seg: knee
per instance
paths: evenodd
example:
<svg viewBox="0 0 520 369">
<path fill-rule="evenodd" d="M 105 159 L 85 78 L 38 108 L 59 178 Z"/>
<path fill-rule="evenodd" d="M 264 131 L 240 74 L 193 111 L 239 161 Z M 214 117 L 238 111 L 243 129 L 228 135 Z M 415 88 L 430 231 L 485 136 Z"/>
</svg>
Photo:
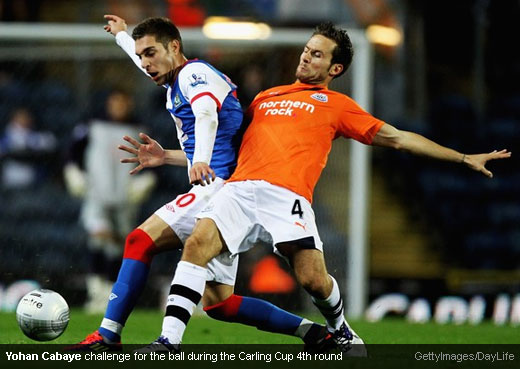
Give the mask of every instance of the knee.
<svg viewBox="0 0 520 369">
<path fill-rule="evenodd" d="M 129 233 L 126 239 L 124 252 L 123 257 L 140 261 L 149 265 L 153 257 L 153 252 L 155 248 L 155 243 L 147 233 L 140 229 L 136 229 Z"/>
<path fill-rule="evenodd" d="M 212 255 L 209 248 L 211 247 L 210 241 L 200 234 L 194 233 L 186 240 L 182 257 L 182 260 L 190 262 L 196 264 L 205 266 L 214 255 Z"/>
<path fill-rule="evenodd" d="M 220 254 L 222 250 L 223 246 L 220 240 L 218 231 L 212 223 L 206 224 L 203 222 L 197 225 L 192 234 L 185 242 L 182 258 L 183 261 L 187 261 L 198 265 L 205 266 L 211 259 Z"/>
<path fill-rule="evenodd" d="M 192 257 L 200 253 L 201 248 L 204 246 L 204 239 L 200 236 L 194 233 L 195 234 L 190 235 L 187 239 L 184 246 L 183 257 L 191 258 Z"/>
<path fill-rule="evenodd" d="M 195 232 L 187 238 L 187 239 L 184 246 L 184 250 L 195 250 L 199 249 L 205 245 L 206 241 L 203 236 L 198 233 L 199 232 Z"/>
</svg>

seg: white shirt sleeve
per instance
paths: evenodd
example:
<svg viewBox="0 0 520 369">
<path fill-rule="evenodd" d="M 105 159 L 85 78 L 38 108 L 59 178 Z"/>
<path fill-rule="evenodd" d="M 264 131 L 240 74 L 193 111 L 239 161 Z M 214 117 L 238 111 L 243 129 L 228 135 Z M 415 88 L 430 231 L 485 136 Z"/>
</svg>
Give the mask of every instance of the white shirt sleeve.
<svg viewBox="0 0 520 369">
<path fill-rule="evenodd" d="M 149 74 L 142 67 L 140 58 L 136 55 L 135 50 L 135 42 L 131 36 L 124 31 L 120 31 L 115 35 L 116 42 L 129 56 L 137 67 L 147 75 Z"/>
<path fill-rule="evenodd" d="M 231 88 L 227 82 L 209 66 L 201 62 L 192 62 L 184 67 L 179 74 L 178 79 L 179 86 L 181 91 L 185 97 L 191 104 L 199 98 L 203 96 L 208 96 L 212 98 L 217 105 L 219 111 L 225 99 L 231 90 Z"/>
<path fill-rule="evenodd" d="M 195 148 L 193 158 L 193 164 L 197 162 L 203 162 L 209 165 L 211 159 L 217 131 L 218 125 L 217 105 L 215 101 L 211 96 L 203 95 L 191 104 L 192 110 L 195 116 Z"/>
</svg>

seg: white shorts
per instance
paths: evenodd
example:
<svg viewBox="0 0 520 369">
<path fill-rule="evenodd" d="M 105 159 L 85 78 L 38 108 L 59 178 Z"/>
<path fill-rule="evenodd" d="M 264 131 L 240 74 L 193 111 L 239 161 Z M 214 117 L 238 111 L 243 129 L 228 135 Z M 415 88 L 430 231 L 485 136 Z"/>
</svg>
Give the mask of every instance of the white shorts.
<svg viewBox="0 0 520 369">
<path fill-rule="evenodd" d="M 209 185 L 203 186 L 198 185 L 193 187 L 189 192 L 178 196 L 172 201 L 159 208 L 155 213 L 158 216 L 169 225 L 179 238 L 183 244 L 192 233 L 196 220 L 196 214 L 206 207 L 213 195 L 223 187 L 225 181 L 220 178 L 218 178 Z M 232 258 L 230 253 L 223 253 L 208 263 L 208 274 L 206 280 L 234 286 L 238 267 L 238 258 Z"/>
<path fill-rule="evenodd" d="M 323 250 L 323 245 L 318 233 L 314 213 L 310 204 L 305 198 L 287 189 L 273 185 L 265 181 L 256 180 L 252 181 L 229 182 L 211 199 L 208 205 L 201 212 L 197 214 L 197 218 L 210 218 L 215 222 L 225 241 L 229 250 L 233 256 L 248 250 L 258 243 L 264 243 L 272 245 L 275 253 L 280 254 L 275 246 L 280 243 L 289 242 L 302 248 Z"/>
</svg>

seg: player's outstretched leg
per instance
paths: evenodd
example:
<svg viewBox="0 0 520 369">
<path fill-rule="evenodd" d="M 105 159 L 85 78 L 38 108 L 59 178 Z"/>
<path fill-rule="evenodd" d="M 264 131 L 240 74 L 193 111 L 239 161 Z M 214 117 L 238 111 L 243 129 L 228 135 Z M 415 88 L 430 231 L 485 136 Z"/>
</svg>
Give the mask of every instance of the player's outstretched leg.
<svg viewBox="0 0 520 369">
<path fill-rule="evenodd" d="M 332 281 L 332 290 L 330 294 L 327 298 L 323 299 L 312 297 L 313 302 L 327 320 L 327 326 L 337 347 L 349 356 L 367 356 L 366 348 L 363 341 L 349 325 L 344 316 L 344 311 L 343 300 L 340 293 L 338 284 L 334 278 L 329 275 Z"/>
<path fill-rule="evenodd" d="M 232 294 L 232 295 L 225 300 L 217 304 L 203 308 L 204 310 L 211 318 L 227 322 L 238 323 L 253 326 L 260 330 L 268 332 L 284 334 L 298 337 L 302 339 L 309 351 L 323 352 L 330 348 L 332 344 L 332 336 L 327 330 L 325 326 L 313 322 L 284 310 L 264 300 Z"/>
<path fill-rule="evenodd" d="M 138 298 L 144 288 L 148 276 L 153 253 L 157 250 L 154 240 L 144 231 L 138 228 L 129 234 L 126 241 L 122 264 L 116 281 L 113 286 L 106 311 L 100 327 L 94 332 L 90 334 L 82 341 L 78 344 L 67 348 L 70 350 L 89 350 L 96 351 L 121 350 L 121 333 L 129 315 L 135 306 Z"/>
<path fill-rule="evenodd" d="M 344 316 L 344 308 L 343 302 L 338 285 L 334 278 L 328 274 L 322 250 L 318 249 L 301 248 L 298 244 L 292 243 L 277 244 L 278 250 L 289 259 L 294 269 L 296 278 L 302 287 L 311 295 L 313 302 L 325 318 L 327 322 L 327 327 L 332 336 L 335 343 L 340 350 L 354 356 L 366 356 L 366 349 L 363 340 L 352 329 L 347 322 Z"/>
<path fill-rule="evenodd" d="M 305 342 L 305 350 L 315 352 L 325 352 L 335 347 L 332 334 L 323 326 L 283 310 L 264 300 L 232 294 L 232 295 L 220 303 L 204 308 L 208 316 L 221 321 L 233 323 L 238 323 L 255 327 L 260 330 L 299 337 Z M 187 285 L 181 288 L 177 274 L 173 280 L 161 334 L 157 340 L 136 351 L 141 353 L 152 352 L 178 352 L 184 326 L 184 319 L 189 319 L 195 305 L 193 299 L 196 285 Z M 181 270 L 191 268 L 192 280 L 198 268 L 194 268 L 187 263 L 179 263 Z M 178 301 L 183 301 L 182 306 L 178 305 Z"/>
</svg>

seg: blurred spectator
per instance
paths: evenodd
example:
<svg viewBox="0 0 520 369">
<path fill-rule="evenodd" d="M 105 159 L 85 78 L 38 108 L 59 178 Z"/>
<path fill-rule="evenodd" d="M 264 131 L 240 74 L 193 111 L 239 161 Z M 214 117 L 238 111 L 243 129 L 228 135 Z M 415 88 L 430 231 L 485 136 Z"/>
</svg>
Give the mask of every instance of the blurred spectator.
<svg viewBox="0 0 520 369">
<path fill-rule="evenodd" d="M 0 19 L 3 21 L 30 22 L 35 22 L 39 21 L 40 17 L 40 11 L 42 3 L 42 0 L 0 0 Z"/>
<path fill-rule="evenodd" d="M 154 16 L 166 16 L 167 14 L 168 0 L 127 0 L 123 1 L 117 0 L 105 0 L 104 6 L 105 4 L 104 14 L 117 14 L 122 16 L 130 24 L 136 24 L 144 18 Z"/>
<path fill-rule="evenodd" d="M 0 157 L 2 160 L 2 185 L 3 189 L 21 189 L 38 184 L 45 175 L 45 156 L 54 154 L 57 146 L 57 141 L 54 135 L 49 132 L 39 132 L 34 129 L 34 118 L 31 112 L 25 108 L 16 108 L 11 114 L 4 133 L 0 138 Z"/>
<path fill-rule="evenodd" d="M 239 88 L 237 89 L 237 93 L 241 104 L 244 109 L 248 109 L 247 108 L 253 100 L 256 95 L 265 88 L 263 68 L 259 65 L 254 64 L 250 65 L 243 69 L 241 76 L 241 83 L 239 83 Z"/>
<path fill-rule="evenodd" d="M 129 166 L 120 163 L 120 159 L 126 155 L 118 149 L 124 135 L 138 136 L 139 130 L 132 120 L 133 102 L 129 95 L 121 91 L 113 91 L 108 96 L 103 119 L 96 118 L 91 120 L 88 125 L 82 124 L 75 127 L 69 155 L 69 161 L 65 167 L 64 174 L 66 186 L 71 194 L 84 199 L 81 215 L 81 221 L 88 235 L 88 247 L 90 258 L 89 273 L 86 279 L 88 298 L 85 308 L 89 313 L 103 312 L 114 281 L 116 280 L 121 260 L 125 236 L 136 226 L 139 206 L 149 195 L 155 183 L 155 176 L 151 171 L 134 177 L 129 176 Z"/>
</svg>

